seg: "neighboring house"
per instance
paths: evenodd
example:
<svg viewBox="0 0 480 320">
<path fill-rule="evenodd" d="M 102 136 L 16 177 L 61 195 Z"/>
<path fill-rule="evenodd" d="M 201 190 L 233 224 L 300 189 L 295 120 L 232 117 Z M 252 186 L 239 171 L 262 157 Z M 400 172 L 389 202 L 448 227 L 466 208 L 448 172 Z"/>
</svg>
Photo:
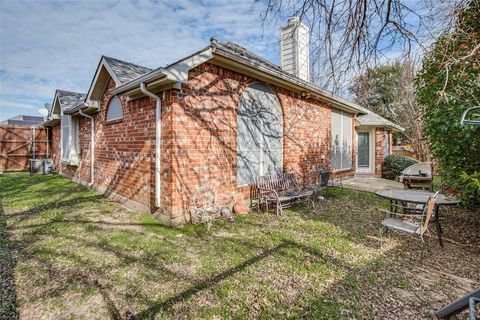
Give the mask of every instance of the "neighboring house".
<svg viewBox="0 0 480 320">
<path fill-rule="evenodd" d="M 213 38 L 209 46 L 170 65 L 153 70 L 107 57 L 102 57 L 88 92 L 84 95 L 57 90 L 47 125 L 52 126 L 57 147 L 54 153 L 62 174 L 111 196 L 127 206 L 152 214 L 161 222 L 175 227 L 189 221 L 188 209 L 190 196 L 201 184 L 213 184 L 217 189 L 221 203 L 250 200 L 255 177 L 281 171 L 294 172 L 307 181 L 315 179 L 317 166 L 332 167 L 335 177 L 352 176 L 357 172 L 380 174 L 382 158 L 391 151 L 391 132 L 402 128 L 348 101 L 321 89 L 308 81 L 308 29 L 293 18 L 282 31 L 281 52 L 282 68 L 231 42 L 221 42 Z"/>
<path fill-rule="evenodd" d="M 34 126 L 43 123 L 45 120 L 45 118 L 40 116 L 19 115 L 18 115 L 17 116 L 10 118 L 0 122 L 0 125 L 9 125 L 28 126 Z"/>
</svg>

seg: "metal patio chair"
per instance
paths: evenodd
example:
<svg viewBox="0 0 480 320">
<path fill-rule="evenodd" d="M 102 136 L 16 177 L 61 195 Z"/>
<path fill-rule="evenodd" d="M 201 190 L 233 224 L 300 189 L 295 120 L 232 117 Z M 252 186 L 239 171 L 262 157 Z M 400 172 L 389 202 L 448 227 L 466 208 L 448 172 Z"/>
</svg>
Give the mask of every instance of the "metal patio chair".
<svg viewBox="0 0 480 320">
<path fill-rule="evenodd" d="M 318 176 L 317 183 L 307 185 L 303 188 L 307 190 L 313 191 L 314 195 L 313 197 L 317 200 L 320 207 L 320 210 L 323 211 L 323 206 L 320 202 L 325 200 L 325 197 L 321 194 L 324 189 L 326 191 L 328 186 L 331 173 L 331 171 L 326 170 L 322 167 L 318 167 L 316 171 Z"/>
<path fill-rule="evenodd" d="M 469 308 L 470 315 L 469 319 L 472 320 L 478 319 L 475 308 L 476 304 L 480 303 L 480 287 L 474 290 L 459 298 L 445 306 L 435 311 L 430 309 L 429 314 L 430 317 L 436 319 L 447 319 Z"/>
<path fill-rule="evenodd" d="M 382 210 L 390 217 L 382 219 L 380 232 L 381 244 L 383 244 L 383 233 L 385 230 L 389 230 L 412 237 L 416 237 L 420 238 L 422 245 L 421 260 L 423 260 L 423 256 L 425 243 L 424 236 L 426 232 L 430 238 L 429 224 L 432 220 L 435 209 L 436 202 L 439 192 L 437 192 L 428 199 L 421 214 L 409 213 L 402 213 Z"/>
<path fill-rule="evenodd" d="M 235 218 L 233 214 L 230 206 L 221 206 L 217 204 L 217 194 L 214 187 L 210 184 L 206 184 L 196 189 L 190 199 L 190 205 L 189 209 L 192 223 L 206 223 L 208 231 L 209 230 L 214 219 L 226 219 L 232 222 L 235 222 Z"/>
<path fill-rule="evenodd" d="M 256 186 L 259 192 L 259 199 L 257 209 L 257 213 L 260 209 L 260 206 L 264 204 L 266 207 L 266 211 L 268 211 L 269 203 L 274 203 L 275 205 L 277 215 L 282 215 L 283 209 L 288 207 L 295 203 L 303 201 L 309 203 L 314 209 L 315 205 L 311 198 L 313 191 L 309 190 L 302 190 L 298 184 L 294 173 L 281 173 L 279 174 L 259 177 L 256 182 Z"/>
</svg>

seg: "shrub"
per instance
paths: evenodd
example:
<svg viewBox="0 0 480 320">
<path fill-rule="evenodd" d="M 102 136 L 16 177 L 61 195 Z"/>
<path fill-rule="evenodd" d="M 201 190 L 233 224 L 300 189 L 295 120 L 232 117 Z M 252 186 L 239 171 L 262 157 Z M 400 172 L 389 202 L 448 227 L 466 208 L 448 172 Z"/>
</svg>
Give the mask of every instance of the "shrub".
<svg viewBox="0 0 480 320">
<path fill-rule="evenodd" d="M 419 162 L 414 159 L 398 155 L 388 155 L 384 160 L 382 168 L 382 177 L 393 180 L 397 179 L 401 174 L 403 170 L 412 165 Z"/>
<path fill-rule="evenodd" d="M 446 189 L 457 190 L 466 205 L 477 209 L 480 205 L 480 185 L 479 181 L 480 163 L 479 159 L 480 151 L 480 127 L 469 125 L 461 125 L 460 120 L 462 113 L 468 108 L 478 105 L 480 98 L 480 50 L 478 46 L 480 39 L 480 1 L 468 1 L 464 7 L 460 7 L 454 29 L 438 38 L 429 53 L 424 56 L 422 63 L 422 68 L 416 77 L 417 95 L 419 102 L 425 105 L 425 133 L 430 143 L 430 149 L 434 158 L 438 161 L 443 184 Z"/>
<path fill-rule="evenodd" d="M 475 208 L 480 212 L 480 172 L 474 172 L 473 174 L 469 174 L 462 172 L 458 180 L 460 188 L 460 197 L 465 203 L 473 208 Z"/>
</svg>

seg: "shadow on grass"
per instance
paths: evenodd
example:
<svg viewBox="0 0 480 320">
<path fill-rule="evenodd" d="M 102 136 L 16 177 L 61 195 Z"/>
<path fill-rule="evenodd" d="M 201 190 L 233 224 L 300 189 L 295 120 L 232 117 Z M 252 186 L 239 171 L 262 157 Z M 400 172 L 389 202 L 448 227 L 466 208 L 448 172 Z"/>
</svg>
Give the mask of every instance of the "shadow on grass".
<svg viewBox="0 0 480 320">
<path fill-rule="evenodd" d="M 13 246 L 21 258 L 34 260 L 44 267 L 49 276 L 46 280 L 51 282 L 57 276 L 64 281 L 54 285 L 53 289 L 47 287 L 39 289 L 38 299 L 60 295 L 70 289 L 71 281 L 92 289 L 102 297 L 102 307 L 106 307 L 111 319 L 144 319 L 155 318 L 160 312 L 167 316 L 175 313 L 175 305 L 190 299 L 200 292 L 211 289 L 226 279 L 236 276 L 244 270 L 275 254 L 287 259 L 299 258 L 286 249 L 292 248 L 304 252 L 330 266 L 334 266 L 345 273 L 345 277 L 329 285 L 325 291 L 311 295 L 305 291 L 302 301 L 296 302 L 292 309 L 304 318 L 336 318 L 348 307 L 336 298 L 339 296 L 338 288 L 351 288 L 350 298 L 357 301 L 370 298 L 361 291 L 365 288 L 372 291 L 367 285 L 360 290 L 355 288 L 371 281 L 371 277 L 385 277 L 384 281 L 394 281 L 382 273 L 383 263 L 403 250 L 412 250 L 409 246 L 402 245 L 364 265 L 356 266 L 313 247 L 281 237 L 282 225 L 275 229 L 271 224 L 252 219 L 242 222 L 243 228 L 254 227 L 271 231 L 269 246 L 264 245 L 256 239 L 243 242 L 235 238 L 223 238 L 217 240 L 224 241 L 240 242 L 249 256 L 253 252 L 261 252 L 225 270 L 203 278 L 185 277 L 185 274 L 172 272 L 165 263 L 166 251 L 156 255 L 140 254 L 110 243 L 105 243 L 96 239 L 88 240 L 74 234 L 62 235 L 54 233 L 60 226 L 55 224 L 73 224 L 92 225 L 92 235 L 103 232 L 99 225 L 156 227 L 158 223 L 124 223 L 68 219 L 58 215 L 43 223 L 15 227 L 15 229 L 31 230 Z M 118 292 L 115 282 L 109 287 L 110 281 L 107 276 L 107 271 L 93 265 L 81 255 L 76 252 L 69 252 L 44 249 L 27 249 L 44 235 L 77 243 L 88 250 L 96 249 L 115 255 L 120 262 L 111 266 L 120 268 L 132 263 L 140 263 L 153 270 L 179 280 L 188 280 L 189 284 L 182 284 L 180 293 L 175 291 L 160 300 L 150 300 L 139 292 L 135 292 L 136 298 L 141 298 L 147 307 L 136 314 L 129 312 L 123 302 L 115 303 L 117 295 L 111 292 Z M 351 217 L 343 210 L 344 218 L 353 220 L 346 225 L 334 215 L 340 212 L 333 212 L 328 214 L 306 217 L 313 220 L 322 220 L 337 226 L 345 232 L 338 236 L 359 244 L 380 245 L 366 236 L 377 233 L 375 223 L 368 222 L 361 231 L 362 236 L 355 234 L 357 227 L 351 224 L 359 223 L 360 228 L 365 223 L 365 219 L 357 221 L 355 216 Z M 79 202 L 95 202 L 104 197 L 100 196 L 84 196 L 69 200 L 49 203 L 15 214 L 17 219 L 24 219 L 53 208 L 67 208 Z M 330 198 L 340 210 L 351 209 L 350 205 L 340 206 L 335 202 L 343 203 L 343 195 L 352 202 L 356 198 L 348 192 L 333 193 Z M 49 259 L 59 257 L 72 259 L 73 266 L 69 269 L 55 267 Z M 352 316 L 359 318 L 366 317 L 365 310 L 360 309 L 359 314 Z M 389 302 L 380 301 L 381 308 L 389 308 Z M 0 228 L 5 227 L 5 217 L 0 222 Z M 363 210 L 363 202 L 358 202 L 359 210 Z M 14 283 L 13 266 L 10 279 Z M 155 281 L 161 282 L 163 278 L 156 278 Z M 133 283 L 134 288 L 138 287 L 139 283 Z M 415 262 L 408 266 L 417 267 Z M 144 236 L 138 232 L 137 237 Z M 375 314 L 371 317 L 383 316 Z M 278 219 L 272 215 L 272 220 Z M 166 248 L 172 244 L 166 243 Z M 166 277 L 167 281 L 175 283 Z M 126 299 L 121 294 L 120 299 Z"/>
<path fill-rule="evenodd" d="M 10 214 L 8 214 L 8 219 L 14 218 L 18 218 L 19 223 L 20 222 L 30 218 L 36 215 L 40 215 L 43 212 L 52 209 L 57 209 L 61 208 L 70 207 L 76 204 L 87 202 L 93 202 L 102 200 L 106 199 L 101 195 L 92 195 L 90 196 L 86 196 L 76 197 L 72 199 L 65 200 L 59 201 L 54 201 L 44 204 L 32 207 L 22 211 Z"/>
<path fill-rule="evenodd" d="M 110 222 L 100 221 L 88 220 L 66 219 L 53 219 L 48 222 L 44 223 L 24 225 L 22 226 L 12 227 L 11 229 L 19 230 L 26 229 L 41 227 L 47 227 L 57 223 L 74 224 L 97 225 L 121 226 L 128 226 L 159 227 L 163 227 L 163 225 L 156 223 L 122 223 Z"/>
<path fill-rule="evenodd" d="M 133 319 L 150 319 L 160 312 L 167 311 L 176 303 L 187 300 L 199 292 L 210 288 L 216 285 L 225 279 L 230 277 L 263 260 L 277 253 L 281 253 L 282 249 L 295 248 L 305 251 L 311 255 L 321 259 L 326 263 L 334 264 L 350 270 L 350 266 L 347 265 L 335 258 L 327 255 L 314 249 L 290 240 L 283 240 L 282 242 L 271 248 L 263 251 L 263 252 L 227 270 L 212 277 L 206 278 L 187 289 L 175 295 L 170 297 L 163 301 L 159 302 L 131 317 Z"/>
<path fill-rule="evenodd" d="M 0 196 L 0 272 L 0 319 L 18 319 L 16 292 L 16 287 L 14 274 L 14 270 L 16 263 L 16 261 L 12 253 L 12 250 L 9 233 L 7 229 L 7 225 L 3 207 L 2 199 Z"/>
</svg>

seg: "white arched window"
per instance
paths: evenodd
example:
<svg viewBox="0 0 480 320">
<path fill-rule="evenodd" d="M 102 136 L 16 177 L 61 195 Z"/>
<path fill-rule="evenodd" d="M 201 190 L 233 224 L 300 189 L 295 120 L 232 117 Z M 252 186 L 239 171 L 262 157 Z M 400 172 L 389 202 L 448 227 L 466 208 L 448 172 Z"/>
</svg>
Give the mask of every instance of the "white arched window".
<svg viewBox="0 0 480 320">
<path fill-rule="evenodd" d="M 258 83 L 250 84 L 240 98 L 240 105 L 237 115 L 237 127 L 238 131 L 237 140 L 237 185 L 246 185 L 255 183 L 256 178 L 260 176 L 274 174 L 283 171 L 283 127 L 282 114 L 280 104 L 274 92 L 268 86 Z"/>
<path fill-rule="evenodd" d="M 116 96 L 111 99 L 109 104 L 108 106 L 106 120 L 107 121 L 115 120 L 123 118 L 123 112 L 120 98 Z"/>
</svg>

